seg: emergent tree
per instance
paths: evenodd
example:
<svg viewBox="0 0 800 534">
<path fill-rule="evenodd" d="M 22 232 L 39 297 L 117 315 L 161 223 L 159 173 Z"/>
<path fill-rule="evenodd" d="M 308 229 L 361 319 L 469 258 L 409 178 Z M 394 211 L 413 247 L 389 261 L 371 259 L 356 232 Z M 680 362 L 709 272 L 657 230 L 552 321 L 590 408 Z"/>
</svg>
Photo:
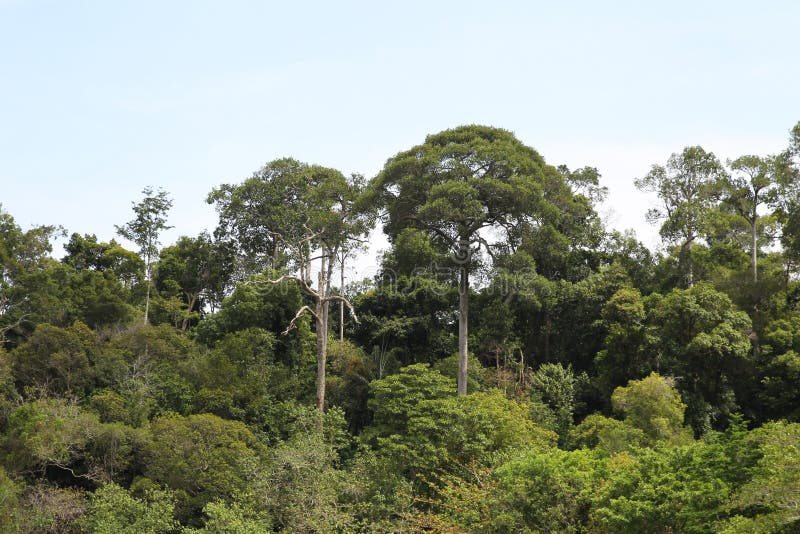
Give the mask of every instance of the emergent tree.
<svg viewBox="0 0 800 534">
<path fill-rule="evenodd" d="M 555 168 L 548 165 L 536 151 L 520 142 L 510 131 L 490 127 L 473 125 L 459 127 L 428 136 L 425 142 L 391 158 L 373 182 L 373 190 L 387 210 L 384 230 L 392 241 L 406 228 L 414 228 L 427 234 L 436 245 L 451 252 L 452 266 L 458 271 L 459 301 L 459 354 L 458 393 L 463 396 L 467 390 L 469 275 L 475 264 L 474 254 L 482 249 L 491 255 L 506 246 L 508 236 L 519 223 L 526 222 L 534 224 L 546 218 L 546 208 L 554 209 L 544 200 L 543 189 L 547 181 L 564 179 Z"/>
<path fill-rule="evenodd" d="M 287 334 L 304 314 L 310 314 L 315 321 L 317 342 L 316 408 L 324 411 L 328 329 L 328 308 L 331 301 L 341 301 L 353 312 L 350 302 L 342 295 L 332 294 L 331 282 L 337 256 L 342 249 L 362 240 L 371 229 L 373 220 L 357 201 L 362 192 L 361 182 L 355 178 L 348 180 L 339 171 L 290 159 L 281 159 L 269 163 L 251 178 L 239 185 L 224 185 L 209 194 L 208 202 L 216 202 L 220 217 L 220 226 L 217 230 L 218 237 L 235 240 L 241 252 L 251 254 L 244 262 L 253 265 L 266 264 L 275 267 L 285 267 L 289 273 L 268 281 L 272 285 L 288 280 L 296 281 L 313 303 L 300 308 L 286 329 Z M 312 280 L 312 268 L 318 264 L 316 286 Z M 239 215 L 236 210 L 245 208 L 249 213 Z"/>
<path fill-rule="evenodd" d="M 142 190 L 145 199 L 138 203 L 132 203 L 135 218 L 122 226 L 115 226 L 119 235 L 135 243 L 139 248 L 139 252 L 145 263 L 145 274 L 147 286 L 144 319 L 144 324 L 148 322 L 149 305 L 152 280 L 151 272 L 154 261 L 158 258 L 159 246 L 159 234 L 164 230 L 172 228 L 166 224 L 166 215 L 172 206 L 172 201 L 166 191 L 159 189 L 156 193 L 151 187 L 147 187 Z"/>
<path fill-rule="evenodd" d="M 648 210 L 647 219 L 652 223 L 663 220 L 660 230 L 663 239 L 679 245 L 681 262 L 684 268 L 688 288 L 695 283 L 692 256 L 692 247 L 702 234 L 703 224 L 708 219 L 707 215 L 719 199 L 720 181 L 725 175 L 724 169 L 715 155 L 698 146 L 684 148 L 680 154 L 674 152 L 668 160 L 666 166 L 654 165 L 646 176 L 635 181 L 636 186 L 641 190 L 657 194 L 662 203 L 661 207 Z"/>
</svg>

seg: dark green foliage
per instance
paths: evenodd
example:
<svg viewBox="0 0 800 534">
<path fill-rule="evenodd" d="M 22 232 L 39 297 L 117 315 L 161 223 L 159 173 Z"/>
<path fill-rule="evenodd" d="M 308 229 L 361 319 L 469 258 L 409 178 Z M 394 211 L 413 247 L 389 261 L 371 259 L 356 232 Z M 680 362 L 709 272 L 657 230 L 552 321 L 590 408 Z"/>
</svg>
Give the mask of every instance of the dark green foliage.
<svg viewBox="0 0 800 534">
<path fill-rule="evenodd" d="M 369 406 L 373 413 L 373 424 L 362 432 L 363 439 L 376 445 L 381 456 L 399 471 L 424 484 L 432 483 L 432 477 L 440 470 L 450 470 L 490 461 L 494 454 L 532 447 L 543 448 L 551 447 L 556 439 L 554 434 L 538 427 L 529 419 L 527 406 L 507 399 L 497 390 L 475 393 L 462 398 L 454 397 L 454 382 L 421 363 L 400 369 L 398 374 L 372 382 Z"/>
<path fill-rule="evenodd" d="M 182 237 L 173 245 L 162 250 L 155 271 L 155 286 L 162 298 L 172 298 L 181 301 L 178 325 L 184 331 L 203 314 L 207 305 L 213 309 L 219 308 L 232 280 L 235 262 L 232 247 L 227 243 L 213 240 L 208 234 L 203 233 L 195 238 Z"/>
<path fill-rule="evenodd" d="M 668 296 L 654 295 L 647 300 L 648 319 L 659 339 L 659 345 L 650 349 L 657 351 L 658 362 L 657 369 L 664 373 L 676 376 L 687 406 L 687 417 L 697 433 L 707 430 L 715 420 L 725 416 L 736 409 L 734 382 L 741 366 L 751 355 L 751 345 L 748 337 L 751 327 L 751 321 L 745 313 L 737 309 L 727 296 L 715 290 L 709 284 L 699 284 L 687 290 L 673 290 Z"/>
<path fill-rule="evenodd" d="M 90 364 L 97 359 L 99 345 L 96 335 L 84 324 L 78 322 L 67 328 L 61 328 L 45 324 L 39 325 L 28 342 L 20 346 L 11 353 L 14 378 L 21 392 L 27 390 L 32 394 L 69 394 L 81 395 L 90 386 L 92 379 Z"/>
<path fill-rule="evenodd" d="M 303 297 L 297 285 L 291 282 L 285 282 L 275 285 L 269 285 L 262 282 L 268 277 L 254 277 L 247 283 L 239 284 L 230 297 L 224 299 L 221 310 L 198 325 L 196 329 L 196 336 L 199 341 L 212 345 L 231 333 L 253 327 L 261 328 L 275 335 L 275 356 L 278 361 L 292 368 L 299 368 L 305 364 L 311 355 L 310 327 L 307 319 L 298 320 L 298 328 L 293 330 L 286 335 L 281 335 L 287 327 L 298 309 L 304 304 Z"/>
<path fill-rule="evenodd" d="M 401 366 L 416 363 L 431 363 L 453 353 L 457 348 L 457 337 L 451 327 L 456 315 L 450 309 L 458 298 L 452 287 L 423 273 L 413 277 L 401 276 L 395 279 L 387 273 L 385 278 L 378 280 L 378 286 L 357 296 L 353 302 L 360 321 L 354 328 L 354 339 L 371 353 L 379 366 L 378 377 L 383 376 Z"/>
<path fill-rule="evenodd" d="M 167 416 L 155 419 L 150 426 L 152 437 L 142 452 L 142 472 L 144 476 L 175 491 L 179 509 L 177 514 L 185 521 L 196 516 L 205 504 L 219 498 L 229 499 L 239 492 L 244 492 L 255 476 L 266 451 L 245 425 L 239 422 L 225 420 L 210 414 L 185 416 Z"/>
</svg>

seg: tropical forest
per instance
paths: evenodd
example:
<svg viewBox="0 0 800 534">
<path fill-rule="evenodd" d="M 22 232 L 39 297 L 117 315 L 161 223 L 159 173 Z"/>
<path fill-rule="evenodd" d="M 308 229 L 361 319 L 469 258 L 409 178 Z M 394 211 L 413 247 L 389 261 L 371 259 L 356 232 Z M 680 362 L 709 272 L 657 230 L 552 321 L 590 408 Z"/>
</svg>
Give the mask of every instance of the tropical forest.
<svg viewBox="0 0 800 534">
<path fill-rule="evenodd" d="M 433 133 L 391 155 L 376 175 L 347 174 L 319 163 L 283 157 L 205 192 L 218 224 L 165 243 L 176 192 L 149 185 L 119 216 L 109 241 L 51 223 L 22 227 L 10 212 L 0 208 L 0 532 L 89 533 L 788 533 L 800 531 L 800 123 L 786 125 L 784 150 L 723 160 L 700 146 L 675 147 L 634 181 L 653 203 L 624 207 L 646 213 L 661 245 L 648 248 L 633 231 L 613 230 L 599 213 L 608 193 L 599 168 L 559 165 L 504 128 L 470 124 Z M 366 257 L 379 267 L 367 277 L 348 276 Z"/>
</svg>

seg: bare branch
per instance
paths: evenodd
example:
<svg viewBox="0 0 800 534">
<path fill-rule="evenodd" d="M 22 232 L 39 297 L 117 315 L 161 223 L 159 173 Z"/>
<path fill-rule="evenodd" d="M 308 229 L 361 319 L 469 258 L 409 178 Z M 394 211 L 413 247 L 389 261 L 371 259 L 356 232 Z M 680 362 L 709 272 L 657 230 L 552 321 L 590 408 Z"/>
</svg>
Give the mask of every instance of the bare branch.
<svg viewBox="0 0 800 534">
<path fill-rule="evenodd" d="M 330 295 L 324 299 L 323 298 L 323 302 L 338 301 L 343 302 L 350 312 L 355 322 L 359 323 L 356 313 L 352 305 L 348 299 L 343 296 L 339 295 Z"/>
<path fill-rule="evenodd" d="M 306 312 L 310 314 L 317 320 L 319 320 L 317 313 L 308 306 L 306 305 L 299 309 L 294 317 L 290 322 L 287 328 L 281 335 L 288 335 L 288 333 L 296 327 L 296 321 Z"/>
<path fill-rule="evenodd" d="M 270 279 L 263 281 L 271 285 L 279 284 L 285 281 L 290 280 L 298 282 L 303 290 L 314 297 L 318 297 L 319 293 L 310 287 L 306 281 L 302 277 L 291 275 L 284 275 L 276 279 Z"/>
<path fill-rule="evenodd" d="M 476 250 L 477 253 L 480 249 L 480 247 L 482 244 L 493 261 L 496 261 L 496 257 L 492 251 L 492 245 L 488 243 L 488 241 L 479 235 L 477 235 L 478 248 Z"/>
</svg>

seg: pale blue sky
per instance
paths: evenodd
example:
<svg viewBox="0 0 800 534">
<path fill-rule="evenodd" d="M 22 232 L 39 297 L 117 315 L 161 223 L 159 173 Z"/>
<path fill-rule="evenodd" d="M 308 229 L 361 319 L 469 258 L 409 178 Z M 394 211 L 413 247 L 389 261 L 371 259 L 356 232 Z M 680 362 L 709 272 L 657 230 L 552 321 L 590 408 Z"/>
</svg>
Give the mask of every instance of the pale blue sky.
<svg viewBox="0 0 800 534">
<path fill-rule="evenodd" d="M 686 145 L 701 144 L 724 160 L 746 153 L 771 153 L 785 148 L 789 128 L 800 119 L 800 1 L 751 2 L 455 2 L 78 1 L 0 0 L 0 203 L 23 226 L 58 222 L 71 232 L 94 233 L 103 240 L 114 237 L 114 226 L 131 218 L 130 204 L 145 186 L 164 187 L 176 200 L 169 220 L 175 227 L 162 242 L 215 227 L 216 216 L 204 200 L 212 186 L 242 179 L 269 160 L 285 156 L 372 176 L 389 156 L 422 141 L 426 134 L 465 123 L 485 123 L 510 129 L 554 164 L 598 166 L 612 195 L 603 210 L 612 226 L 634 227 L 649 245 L 656 241 L 643 216 L 650 200 L 633 189 L 632 180 Z"/>
</svg>

